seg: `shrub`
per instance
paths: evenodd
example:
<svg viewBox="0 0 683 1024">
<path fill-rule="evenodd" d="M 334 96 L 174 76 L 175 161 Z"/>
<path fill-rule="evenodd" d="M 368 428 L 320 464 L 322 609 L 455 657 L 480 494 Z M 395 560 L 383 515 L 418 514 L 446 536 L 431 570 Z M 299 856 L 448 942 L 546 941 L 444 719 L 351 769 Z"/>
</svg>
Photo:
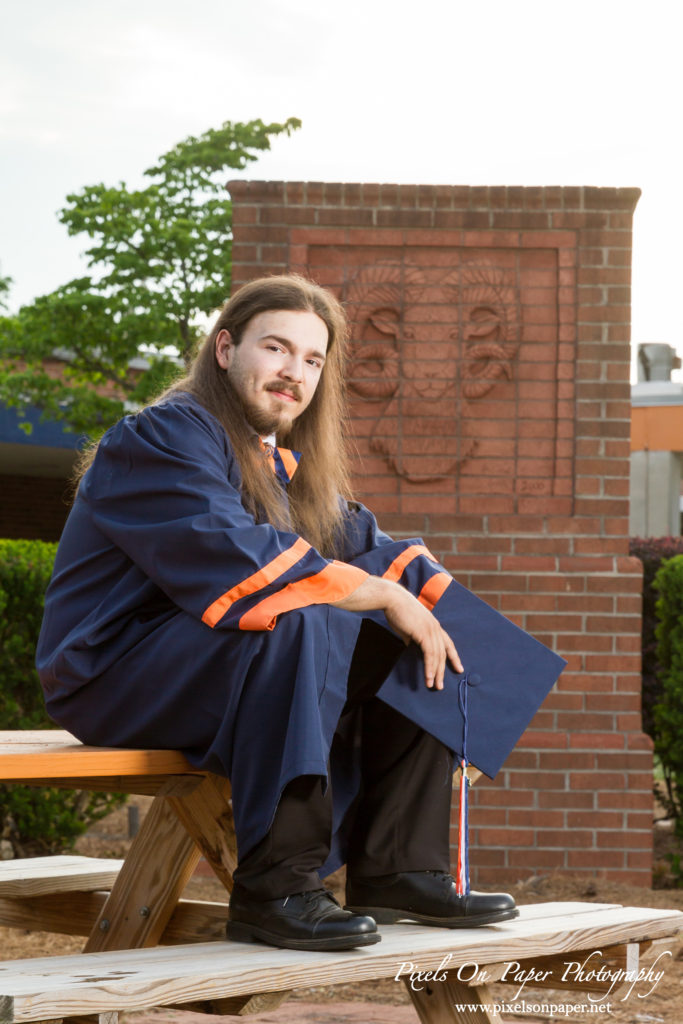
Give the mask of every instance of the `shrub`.
<svg viewBox="0 0 683 1024">
<path fill-rule="evenodd" d="M 659 621 L 656 629 L 657 655 L 660 666 L 661 695 L 654 707 L 655 741 L 655 751 L 660 758 L 665 780 L 669 809 L 675 820 L 675 833 L 683 838 L 683 555 L 678 555 L 662 563 L 656 575 L 654 585 L 659 596 L 656 603 L 657 616 Z"/>
<path fill-rule="evenodd" d="M 0 729 L 43 729 L 52 725 L 45 709 L 41 688 L 34 665 L 35 650 L 42 617 L 45 591 L 51 574 L 56 545 L 38 541 L 0 540 Z M 16 856 L 56 853 L 72 847 L 75 839 L 95 821 L 123 802 L 125 797 L 47 788 L 0 786 L 0 838 L 9 840 Z"/>
<path fill-rule="evenodd" d="M 656 538 L 632 538 L 630 544 L 630 554 L 639 558 L 643 564 L 642 648 L 642 706 L 643 730 L 656 741 L 656 728 L 653 716 L 653 707 L 661 700 L 662 690 L 658 666 L 656 633 L 657 621 L 656 609 L 657 593 L 654 587 L 655 576 L 664 560 L 683 553 L 683 536 Z"/>
</svg>

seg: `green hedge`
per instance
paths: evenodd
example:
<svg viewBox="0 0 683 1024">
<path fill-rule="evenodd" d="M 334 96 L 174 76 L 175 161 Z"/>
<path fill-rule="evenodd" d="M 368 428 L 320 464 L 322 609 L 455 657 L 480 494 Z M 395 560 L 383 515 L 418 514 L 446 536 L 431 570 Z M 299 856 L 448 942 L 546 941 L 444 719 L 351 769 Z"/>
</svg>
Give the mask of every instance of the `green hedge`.
<svg viewBox="0 0 683 1024">
<path fill-rule="evenodd" d="M 664 562 L 656 574 L 654 585 L 659 596 L 655 606 L 659 622 L 656 629 L 657 653 L 660 670 L 661 695 L 654 707 L 655 737 L 655 750 L 660 759 L 664 774 L 670 813 L 674 816 L 676 834 L 683 839 L 683 555 L 678 555 Z"/>
<path fill-rule="evenodd" d="M 51 573 L 57 545 L 38 541 L 0 540 L 0 730 L 41 729 L 54 727 L 45 710 L 41 688 L 34 665 L 35 651 L 42 615 L 45 592 Z M 11 842 L 15 856 L 26 856 L 59 852 L 72 847 L 76 839 L 94 822 L 125 801 L 125 797 L 45 788 L 0 786 L 0 838 Z"/>
<path fill-rule="evenodd" d="M 656 610 L 657 593 L 654 583 L 657 572 L 665 560 L 679 554 L 683 554 L 683 536 L 670 536 L 658 538 L 632 538 L 630 542 L 630 554 L 639 558 L 643 564 L 642 642 L 642 708 L 643 730 L 656 741 L 657 731 L 654 719 L 654 706 L 661 700 L 662 692 L 656 640 L 657 617 Z"/>
</svg>

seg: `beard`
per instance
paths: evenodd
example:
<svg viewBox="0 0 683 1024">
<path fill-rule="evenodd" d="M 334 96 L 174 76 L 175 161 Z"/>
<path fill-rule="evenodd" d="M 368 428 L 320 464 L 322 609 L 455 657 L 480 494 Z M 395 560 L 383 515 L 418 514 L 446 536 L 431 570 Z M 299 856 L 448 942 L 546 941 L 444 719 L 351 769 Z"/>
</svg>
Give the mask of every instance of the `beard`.
<svg viewBox="0 0 683 1024">
<path fill-rule="evenodd" d="M 260 436 L 265 436 L 273 434 L 282 433 L 281 418 L 277 413 L 270 413 L 246 399 L 241 395 L 238 396 L 244 413 L 245 418 L 249 424 L 256 432 Z"/>
<path fill-rule="evenodd" d="M 242 408 L 246 421 L 256 432 L 260 436 L 275 434 L 281 438 L 286 437 L 291 430 L 294 420 L 298 414 L 298 405 L 292 409 L 292 415 L 288 414 L 287 408 L 265 408 L 249 397 L 242 374 L 234 367 L 226 373 L 233 390 Z M 278 382 L 265 386 L 264 391 L 285 390 L 293 394 L 299 400 L 302 392 L 295 384 L 286 387 Z"/>
</svg>

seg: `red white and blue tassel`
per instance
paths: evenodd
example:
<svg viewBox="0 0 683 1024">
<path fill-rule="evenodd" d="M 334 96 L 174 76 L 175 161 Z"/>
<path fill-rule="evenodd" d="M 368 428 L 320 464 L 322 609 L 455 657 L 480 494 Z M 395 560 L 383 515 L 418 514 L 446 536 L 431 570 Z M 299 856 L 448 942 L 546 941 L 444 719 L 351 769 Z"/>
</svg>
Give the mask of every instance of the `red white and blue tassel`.
<svg viewBox="0 0 683 1024">
<path fill-rule="evenodd" d="M 467 774 L 468 763 L 467 752 L 467 692 L 469 680 L 466 674 L 460 681 L 458 698 L 463 717 L 463 728 L 462 755 L 460 759 L 461 772 L 459 798 L 458 837 L 458 852 L 456 882 L 456 891 L 459 896 L 466 896 L 470 891 L 468 817 L 468 790 L 470 783 Z"/>
</svg>

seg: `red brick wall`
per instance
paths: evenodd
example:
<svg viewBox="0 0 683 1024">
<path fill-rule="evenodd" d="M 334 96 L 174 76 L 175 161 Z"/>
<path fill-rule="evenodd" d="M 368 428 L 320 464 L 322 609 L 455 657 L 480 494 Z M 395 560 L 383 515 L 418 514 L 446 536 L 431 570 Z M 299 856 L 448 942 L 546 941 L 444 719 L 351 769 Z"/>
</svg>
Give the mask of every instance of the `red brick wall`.
<svg viewBox="0 0 683 1024">
<path fill-rule="evenodd" d="M 296 269 L 327 285 L 345 300 L 354 326 L 350 372 L 360 496 L 377 512 L 383 527 L 395 535 L 422 535 L 456 578 L 568 659 L 568 668 L 495 781 L 480 780 L 472 792 L 471 828 L 473 881 L 491 886 L 555 869 L 650 884 L 652 856 L 652 761 L 650 740 L 642 734 L 640 712 L 640 563 L 628 556 L 628 521 L 631 225 L 637 189 L 415 186 L 235 181 L 228 186 L 234 204 L 233 287 L 261 274 Z"/>
</svg>

